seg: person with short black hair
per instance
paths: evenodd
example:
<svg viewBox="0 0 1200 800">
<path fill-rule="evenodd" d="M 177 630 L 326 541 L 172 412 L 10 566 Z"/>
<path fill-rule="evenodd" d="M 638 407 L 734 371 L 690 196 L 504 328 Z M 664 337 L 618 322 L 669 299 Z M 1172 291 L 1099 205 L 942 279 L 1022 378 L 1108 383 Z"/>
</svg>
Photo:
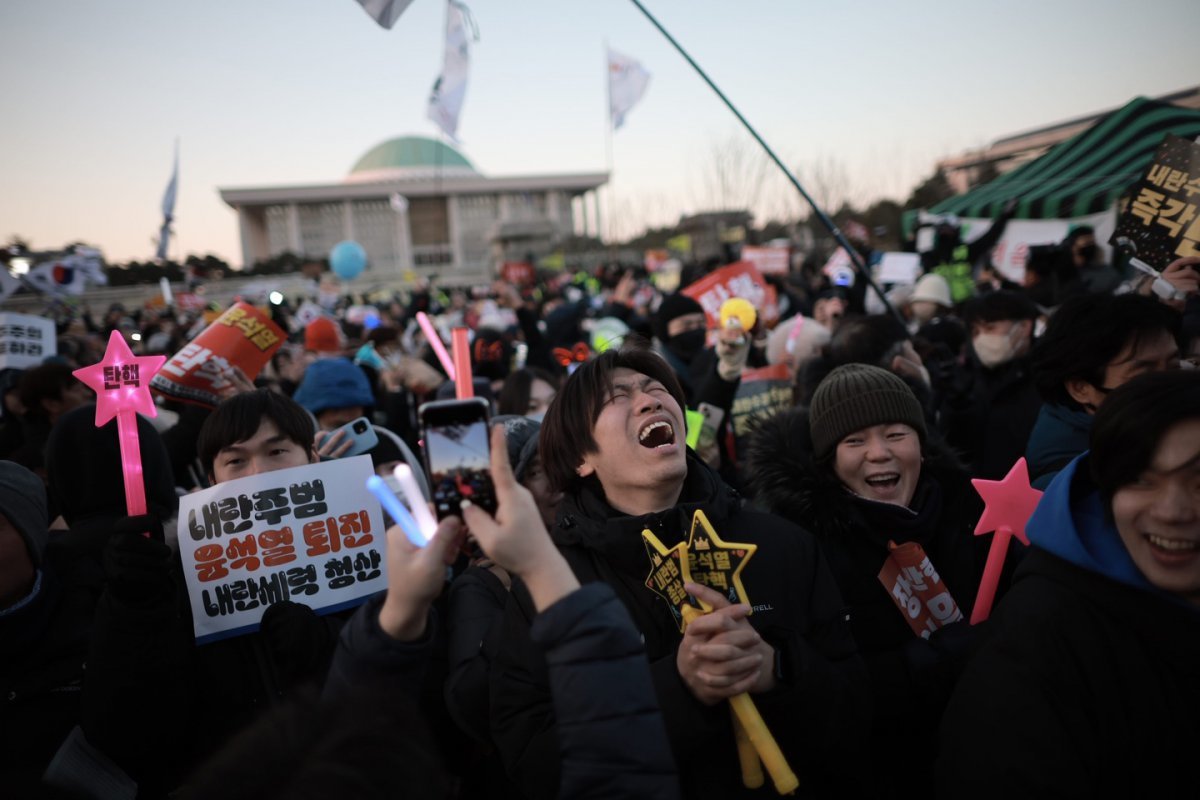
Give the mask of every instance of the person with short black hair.
<svg viewBox="0 0 1200 800">
<path fill-rule="evenodd" d="M 1116 296 L 1091 293 L 1065 302 L 1051 319 L 1033 355 L 1033 375 L 1036 387 L 1045 403 L 1028 438 L 1025 452 L 1034 486 L 1043 489 L 1066 464 L 1086 450 L 1093 417 L 1111 391 L 1141 373 L 1177 368 L 1180 354 L 1177 339 L 1180 315 L 1155 299 L 1132 294 Z"/>
<path fill-rule="evenodd" d="M 644 640 L 658 698 L 686 796 L 745 797 L 726 697 L 750 692 L 796 773 L 817 793 L 847 786 L 847 755 L 863 731 L 863 669 L 841 611 L 842 602 L 816 540 L 804 531 L 780 518 L 748 509 L 716 473 L 685 447 L 682 389 L 666 362 L 649 350 L 626 346 L 585 363 L 568 379 L 547 414 L 540 433 L 542 462 L 552 488 L 565 492 L 552 536 L 581 583 L 607 583 L 631 612 Z M 503 645 L 491 669 L 491 731 L 512 778 L 528 797 L 551 797 L 558 791 L 558 738 L 545 664 L 528 637 L 532 613 L 526 590 L 516 581 L 505 612 Z M 686 540 L 698 510 L 703 511 L 719 535 L 759 547 L 740 575 L 754 610 L 708 588 L 689 584 L 689 591 L 716 609 L 688 625 L 682 636 L 675 611 L 646 584 L 654 564 L 641 535 L 650 529 L 667 547 Z"/>
<path fill-rule="evenodd" d="M 965 305 L 964 316 L 971 338 L 960 384 L 944 384 L 939 423 L 948 443 L 959 452 L 975 478 L 1000 479 L 1024 453 L 1026 443 L 1042 404 L 1033 384 L 1030 356 L 1039 309 L 1021 292 L 1002 290 L 982 295 Z"/>
<path fill-rule="evenodd" d="M 235 395 L 221 402 L 204 423 L 200 431 L 197 445 L 198 457 L 210 483 L 219 483 L 232 479 L 315 462 L 317 458 L 314 446 L 315 429 L 313 419 L 303 408 L 286 396 L 266 389 L 260 389 Z"/>
<path fill-rule="evenodd" d="M 497 398 L 498 414 L 528 416 L 541 420 L 557 392 L 559 383 L 558 379 L 547 371 L 538 367 L 528 367 L 512 372 L 507 376 Z"/>
<path fill-rule="evenodd" d="M 1200 657 L 1200 373 L 1183 370 L 1142 375 L 1117 388 L 1098 410 L 1091 432 L 1090 451 L 1074 459 L 1049 485 L 1025 530 L 1031 543 L 1007 594 L 989 618 L 992 635 L 962 677 L 943 720 L 936 789 L 939 797 L 1000 798 L 1023 797 L 1190 797 L 1196 794 L 1195 754 L 1200 747 L 1200 683 L 1197 678 Z"/>
</svg>

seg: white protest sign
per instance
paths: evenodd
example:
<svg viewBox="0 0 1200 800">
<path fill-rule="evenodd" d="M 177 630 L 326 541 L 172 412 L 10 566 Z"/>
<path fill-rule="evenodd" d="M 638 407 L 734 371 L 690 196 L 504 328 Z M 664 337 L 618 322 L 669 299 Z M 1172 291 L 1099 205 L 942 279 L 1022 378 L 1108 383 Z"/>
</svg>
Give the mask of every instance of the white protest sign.
<svg viewBox="0 0 1200 800">
<path fill-rule="evenodd" d="M 56 355 L 56 334 L 53 320 L 36 316 L 6 312 L 0 314 L 0 369 L 15 368 L 22 369 L 40 365 L 46 357 Z"/>
<path fill-rule="evenodd" d="M 751 262 L 762 274 L 787 275 L 790 270 L 790 248 L 785 246 L 751 246 L 747 245 L 742 248 L 742 259 Z"/>
<path fill-rule="evenodd" d="M 366 488 L 366 480 L 373 472 L 369 455 L 285 469 L 230 481 L 180 498 L 178 537 L 198 644 L 256 631 L 267 606 L 286 600 L 302 603 L 323 614 L 360 604 L 363 599 L 386 588 L 385 528 L 379 503 Z"/>
<path fill-rule="evenodd" d="M 884 252 L 879 264 L 876 279 L 880 284 L 914 284 L 921 270 L 921 261 L 919 253 L 899 252 Z"/>
<path fill-rule="evenodd" d="M 1073 228 L 1085 225 L 1095 228 L 1097 243 L 1107 242 L 1115 228 L 1116 214 L 1112 210 L 1073 219 L 1011 220 L 991 254 L 992 262 L 1003 276 L 1018 283 L 1023 283 L 1030 247 L 1040 245 L 1053 245 L 1061 243 Z M 972 241 L 987 232 L 994 221 L 983 219 L 964 219 L 963 223 L 966 227 L 965 241 Z M 1101 245 L 1101 250 L 1107 255 L 1107 245 Z"/>
</svg>

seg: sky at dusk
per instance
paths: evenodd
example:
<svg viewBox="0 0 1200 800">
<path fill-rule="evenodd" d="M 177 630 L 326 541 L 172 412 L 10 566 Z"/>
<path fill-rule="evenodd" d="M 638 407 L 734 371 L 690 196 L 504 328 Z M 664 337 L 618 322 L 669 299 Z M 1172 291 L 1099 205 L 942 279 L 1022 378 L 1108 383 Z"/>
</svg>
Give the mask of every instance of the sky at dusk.
<svg viewBox="0 0 1200 800">
<path fill-rule="evenodd" d="M 23 237 L 39 250 L 81 240 L 98 246 L 112 262 L 151 258 L 176 138 L 180 144 L 180 180 L 172 258 L 211 253 L 241 265 L 236 215 L 218 196 L 218 188 L 336 182 L 368 148 L 400 134 L 438 135 L 425 116 L 428 93 L 441 65 L 445 9 L 443 0 L 415 0 L 390 32 L 376 25 L 353 0 L 5 0 L 0 6 L 0 99 L 0 238 Z M 1157 96 L 1200 83 L 1195 43 L 1200 7 L 1194 0 L 1016 2 L 838 3 L 801 0 L 643 0 L 792 167 L 834 199 L 904 198 L 939 158 L 1035 127 L 1119 106 L 1138 95 Z M 621 235 L 719 205 L 716 162 L 737 164 L 744 183 L 727 191 L 751 195 L 761 218 L 800 210 L 775 175 L 762 180 L 753 142 L 712 92 L 628 0 L 466 0 L 480 28 L 459 133 L 461 151 L 487 176 L 607 170 L 605 44 L 639 60 L 652 75 L 646 95 L 612 139 L 612 180 L 602 199 L 607 232 Z"/>
</svg>

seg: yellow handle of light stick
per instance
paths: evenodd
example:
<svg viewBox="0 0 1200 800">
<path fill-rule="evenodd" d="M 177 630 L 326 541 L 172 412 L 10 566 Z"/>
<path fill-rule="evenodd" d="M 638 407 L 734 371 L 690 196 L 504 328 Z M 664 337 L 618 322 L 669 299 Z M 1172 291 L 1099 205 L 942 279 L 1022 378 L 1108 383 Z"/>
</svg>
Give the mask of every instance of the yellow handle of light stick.
<svg viewBox="0 0 1200 800">
<path fill-rule="evenodd" d="M 742 693 L 729 698 L 729 703 L 737 721 L 770 775 L 776 790 L 781 795 L 791 795 L 798 788 L 799 782 L 774 738 L 770 732 L 748 693 Z M 685 623 L 689 623 L 704 613 L 692 606 L 684 603 L 682 613 Z M 741 760 L 741 750 L 739 746 L 739 760 Z M 746 780 L 746 774 L 743 770 L 743 779 Z"/>
<path fill-rule="evenodd" d="M 762 786 L 764 782 L 764 776 L 761 763 L 758 754 L 743 727 L 731 708 L 731 716 L 741 769 L 743 784 L 746 788 L 756 789 Z"/>
</svg>

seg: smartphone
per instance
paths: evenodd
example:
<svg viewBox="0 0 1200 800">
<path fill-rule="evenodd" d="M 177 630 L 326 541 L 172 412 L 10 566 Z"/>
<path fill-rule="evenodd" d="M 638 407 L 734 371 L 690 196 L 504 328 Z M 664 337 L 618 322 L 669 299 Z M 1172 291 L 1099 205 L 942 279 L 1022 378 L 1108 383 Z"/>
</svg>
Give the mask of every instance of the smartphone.
<svg viewBox="0 0 1200 800">
<path fill-rule="evenodd" d="M 461 514 L 461 501 L 465 498 L 492 514 L 496 508 L 496 499 L 490 469 L 489 405 L 482 397 L 473 399 L 440 401 L 423 404 L 419 410 L 425 464 L 430 483 L 433 502 L 438 519 Z"/>
<path fill-rule="evenodd" d="M 332 432 L 335 435 L 339 430 L 344 432 L 343 441 L 349 440 L 353 442 L 349 450 L 342 454 L 339 458 L 346 458 L 363 454 L 369 451 L 378 444 L 378 437 L 372 425 L 367 417 L 363 416 L 349 422 Z"/>
</svg>

